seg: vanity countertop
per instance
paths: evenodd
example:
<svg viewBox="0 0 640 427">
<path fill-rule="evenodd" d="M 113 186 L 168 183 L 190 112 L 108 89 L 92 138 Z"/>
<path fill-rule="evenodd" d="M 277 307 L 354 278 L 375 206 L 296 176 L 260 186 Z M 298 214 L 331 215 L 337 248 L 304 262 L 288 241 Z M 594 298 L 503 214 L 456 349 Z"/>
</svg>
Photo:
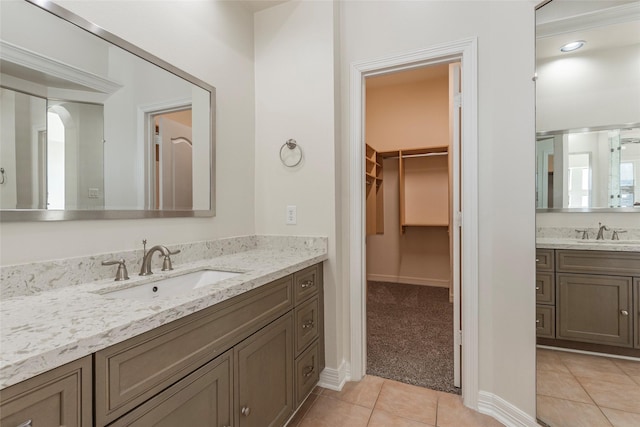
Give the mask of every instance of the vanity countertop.
<svg viewBox="0 0 640 427">
<path fill-rule="evenodd" d="M 640 240 L 587 240 L 560 238 L 536 238 L 536 247 L 543 249 L 563 249 L 586 250 L 613 251 L 636 252 L 640 252 Z"/>
<path fill-rule="evenodd" d="M 140 277 L 134 272 L 130 272 L 131 279 L 123 282 L 115 282 L 111 279 L 64 287 L 31 295 L 11 297 L 3 300 L 0 306 L 0 334 L 2 341 L 0 349 L 0 389 L 4 388 L 150 330 L 271 282 L 299 270 L 327 259 L 326 244 L 321 247 L 287 249 L 257 248 L 175 266 L 175 270 L 168 272 L 156 272 L 151 276 Z M 164 297 L 158 296 L 149 301 L 121 298 L 100 294 L 198 270 L 205 268 L 241 272 L 238 276 L 177 296 Z"/>
</svg>

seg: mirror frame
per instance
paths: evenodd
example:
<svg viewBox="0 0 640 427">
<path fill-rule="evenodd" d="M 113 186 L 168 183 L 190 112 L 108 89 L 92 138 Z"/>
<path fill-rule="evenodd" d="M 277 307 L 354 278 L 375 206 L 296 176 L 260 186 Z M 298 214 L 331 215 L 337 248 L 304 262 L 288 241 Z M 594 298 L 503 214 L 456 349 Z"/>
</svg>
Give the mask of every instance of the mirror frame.
<svg viewBox="0 0 640 427">
<path fill-rule="evenodd" d="M 601 207 L 599 208 L 535 208 L 535 213 L 587 213 L 591 212 L 602 213 L 640 213 L 640 208 L 628 207 L 608 208 L 610 207 Z M 621 125 L 601 126 L 585 128 L 535 132 L 536 141 L 539 136 L 546 136 L 566 133 L 581 132 L 604 130 L 614 128 L 640 127 L 640 123 L 630 123 Z M 554 0 L 545 0 L 535 6 L 534 13 L 544 6 Z M 537 38 L 534 36 L 534 46 L 537 42 Z M 536 80 L 535 69 L 534 71 L 534 83 Z M 536 24 L 534 21 L 534 27 Z"/>
<path fill-rule="evenodd" d="M 181 78 L 209 92 L 210 96 L 210 183 L 210 208 L 206 210 L 66 210 L 36 210 L 20 209 L 0 210 L 0 222 L 54 221 L 77 220 L 141 219 L 152 218 L 201 217 L 215 217 L 215 182 L 216 116 L 216 91 L 214 87 L 190 74 L 121 38 L 109 32 L 95 24 L 48 0 L 23 0 L 92 34 Z"/>
</svg>

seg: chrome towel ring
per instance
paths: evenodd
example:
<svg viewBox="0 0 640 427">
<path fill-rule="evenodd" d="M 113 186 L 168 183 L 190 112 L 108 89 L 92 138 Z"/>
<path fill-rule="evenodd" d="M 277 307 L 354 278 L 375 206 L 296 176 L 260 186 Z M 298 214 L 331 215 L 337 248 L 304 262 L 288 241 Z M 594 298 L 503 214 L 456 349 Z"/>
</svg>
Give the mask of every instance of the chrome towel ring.
<svg viewBox="0 0 640 427">
<path fill-rule="evenodd" d="M 303 157 L 302 152 L 300 147 L 294 139 L 289 139 L 280 147 L 280 158 L 283 164 L 288 167 L 293 167 L 298 166 L 301 162 Z M 287 150 L 284 150 L 286 146 Z"/>
</svg>

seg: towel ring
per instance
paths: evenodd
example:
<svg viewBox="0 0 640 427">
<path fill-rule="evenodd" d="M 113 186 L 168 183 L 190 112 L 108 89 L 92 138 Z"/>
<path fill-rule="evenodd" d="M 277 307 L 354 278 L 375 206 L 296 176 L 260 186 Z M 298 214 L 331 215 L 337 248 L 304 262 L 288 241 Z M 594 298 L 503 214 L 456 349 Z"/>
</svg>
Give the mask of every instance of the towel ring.
<svg viewBox="0 0 640 427">
<path fill-rule="evenodd" d="M 301 163 L 302 159 L 302 152 L 300 147 L 294 139 L 289 139 L 284 143 L 280 149 L 280 158 L 283 164 L 288 167 L 293 167 L 297 166 Z M 284 150 L 286 146 L 288 150 Z"/>
</svg>

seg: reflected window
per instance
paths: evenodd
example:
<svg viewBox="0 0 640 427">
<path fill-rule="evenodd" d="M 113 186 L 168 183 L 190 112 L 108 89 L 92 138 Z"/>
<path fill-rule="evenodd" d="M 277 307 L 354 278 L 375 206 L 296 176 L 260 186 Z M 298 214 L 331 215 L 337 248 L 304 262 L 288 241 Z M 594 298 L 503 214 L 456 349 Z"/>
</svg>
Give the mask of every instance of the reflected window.
<svg viewBox="0 0 640 427">
<path fill-rule="evenodd" d="M 65 130 L 64 125 L 59 115 L 53 112 L 48 112 L 47 117 L 47 208 L 54 210 L 65 208 Z"/>
</svg>

